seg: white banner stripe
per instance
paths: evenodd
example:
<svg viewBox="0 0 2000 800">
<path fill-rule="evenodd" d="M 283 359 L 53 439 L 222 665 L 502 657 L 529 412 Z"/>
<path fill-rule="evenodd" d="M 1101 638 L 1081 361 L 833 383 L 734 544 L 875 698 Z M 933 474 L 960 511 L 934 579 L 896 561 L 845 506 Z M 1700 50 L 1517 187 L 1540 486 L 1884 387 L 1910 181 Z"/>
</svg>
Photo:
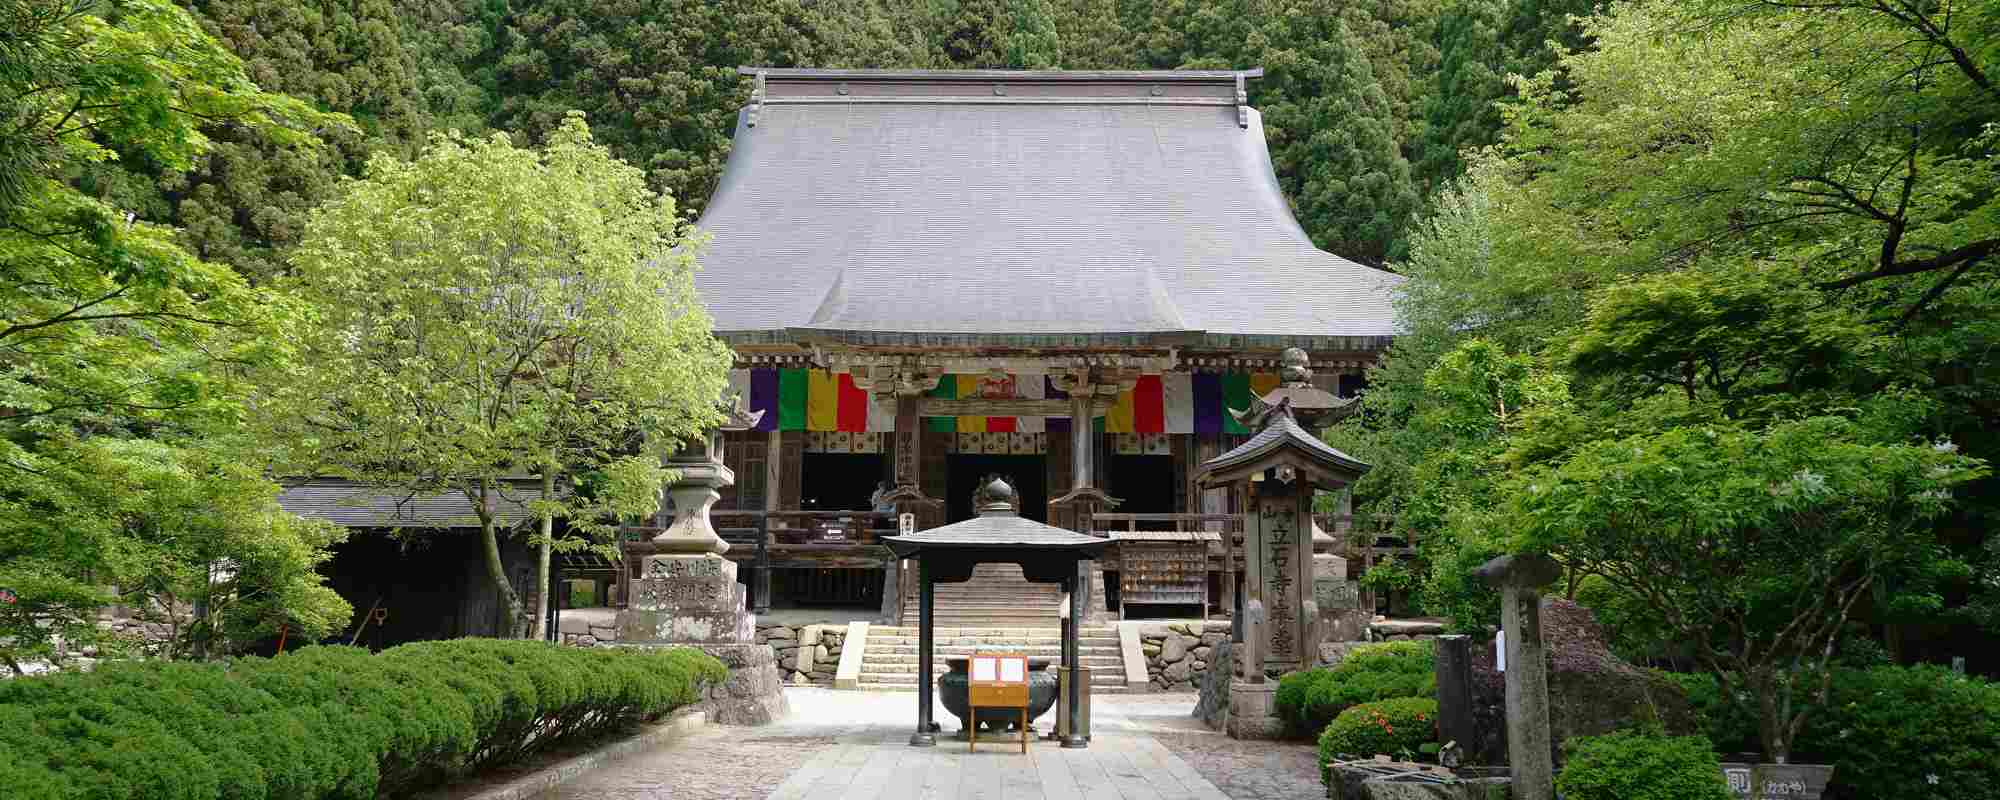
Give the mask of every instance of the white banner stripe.
<svg viewBox="0 0 2000 800">
<path fill-rule="evenodd" d="M 1169 373 L 1161 375 L 1166 433 L 1194 433 L 1193 418 L 1194 414 L 1193 403 L 1192 374 L 1183 372 Z"/>
</svg>

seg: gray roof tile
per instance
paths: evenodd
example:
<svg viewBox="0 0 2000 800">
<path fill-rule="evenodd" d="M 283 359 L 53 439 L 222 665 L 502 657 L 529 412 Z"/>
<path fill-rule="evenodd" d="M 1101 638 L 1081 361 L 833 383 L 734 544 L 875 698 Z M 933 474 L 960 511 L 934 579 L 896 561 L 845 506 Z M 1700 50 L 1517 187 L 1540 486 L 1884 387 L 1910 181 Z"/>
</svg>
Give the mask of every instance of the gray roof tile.
<svg viewBox="0 0 2000 800">
<path fill-rule="evenodd" d="M 1375 347 L 1396 330 L 1390 297 L 1400 278 L 1317 250 L 1293 219 L 1276 183 L 1257 113 L 1240 129 L 1236 107 L 1211 100 L 1151 103 L 1089 99 L 1059 102 L 971 102 L 964 98 L 909 96 L 855 103 L 774 99 L 759 110 L 755 127 L 741 114 L 730 161 L 698 226 L 712 236 L 696 280 L 719 333 L 740 340 L 782 332 L 859 343 L 895 336 L 940 342 L 1010 335 L 1037 341 L 1209 340 L 1242 343 L 1247 336 L 1337 339 L 1341 347 Z"/>
<path fill-rule="evenodd" d="M 340 479 L 316 478 L 285 487 L 279 495 L 279 503 L 286 511 L 310 518 L 327 520 L 348 527 L 476 528 L 480 525 L 470 501 L 458 492 L 411 492 L 380 488 Z M 503 499 L 496 504 L 496 519 L 502 527 L 513 527 L 533 518 L 525 504 L 541 496 L 539 487 L 522 482 L 509 482 L 506 492 L 513 500 Z"/>
</svg>

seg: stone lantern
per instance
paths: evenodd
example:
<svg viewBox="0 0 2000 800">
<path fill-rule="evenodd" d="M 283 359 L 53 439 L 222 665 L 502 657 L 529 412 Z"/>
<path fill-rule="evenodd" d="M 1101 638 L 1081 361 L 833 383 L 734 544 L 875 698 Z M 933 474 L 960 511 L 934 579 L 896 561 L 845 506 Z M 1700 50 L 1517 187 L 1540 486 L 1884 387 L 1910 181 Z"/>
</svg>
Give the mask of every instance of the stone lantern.
<svg viewBox="0 0 2000 800">
<path fill-rule="evenodd" d="M 1315 592 L 1312 507 L 1315 490 L 1342 491 L 1371 467 L 1323 443 L 1299 418 L 1323 426 L 1349 405 L 1311 384 L 1304 353 L 1295 349 L 1285 353 L 1284 384 L 1236 416 L 1257 432 L 1248 442 L 1203 464 L 1196 480 L 1204 487 L 1240 486 L 1248 502 L 1245 509 L 1245 575 L 1239 629 L 1241 638 L 1230 691 L 1227 731 L 1235 738 L 1271 739 L 1283 736 L 1285 727 L 1274 706 L 1276 685 L 1268 677 L 1315 666 L 1324 629 Z"/>
<path fill-rule="evenodd" d="M 754 426 L 763 412 L 744 412 L 740 396 L 726 412 L 722 426 L 688 442 L 665 461 L 676 474 L 666 491 L 671 501 L 673 518 L 661 533 L 651 539 L 626 609 L 619 614 L 620 641 L 631 643 L 752 643 L 755 617 L 745 611 L 746 594 L 736 579 L 736 564 L 722 556 L 730 546 L 714 531 L 709 512 L 719 497 L 719 489 L 734 484 L 734 474 L 721 460 L 721 431 Z"/>
</svg>

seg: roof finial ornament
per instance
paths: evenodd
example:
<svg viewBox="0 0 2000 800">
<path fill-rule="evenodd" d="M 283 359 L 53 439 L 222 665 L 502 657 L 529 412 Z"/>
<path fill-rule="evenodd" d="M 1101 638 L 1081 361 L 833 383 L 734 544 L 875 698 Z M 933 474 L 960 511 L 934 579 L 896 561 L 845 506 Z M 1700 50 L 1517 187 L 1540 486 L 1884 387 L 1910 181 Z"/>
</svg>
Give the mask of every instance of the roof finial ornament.
<svg viewBox="0 0 2000 800">
<path fill-rule="evenodd" d="M 1296 347 L 1285 348 L 1280 357 L 1280 376 L 1282 384 L 1289 387 L 1309 386 L 1313 375 L 1308 355 L 1303 349 Z"/>
<path fill-rule="evenodd" d="M 767 88 L 766 71 L 759 70 L 754 73 L 754 86 L 751 96 L 746 122 L 747 127 L 753 128 L 757 126 L 760 112 L 767 95 Z"/>
<path fill-rule="evenodd" d="M 976 511 L 982 515 L 998 512 L 1014 513 L 1018 511 L 1018 495 L 1010 481 L 998 474 L 990 474 L 981 481 L 980 487 L 975 491 L 973 500 Z"/>
<path fill-rule="evenodd" d="M 1240 129 L 1247 129 L 1249 125 L 1249 112 L 1245 79 L 1244 73 L 1238 71 L 1235 76 L 1235 97 L 1238 115 L 1238 124 Z"/>
</svg>

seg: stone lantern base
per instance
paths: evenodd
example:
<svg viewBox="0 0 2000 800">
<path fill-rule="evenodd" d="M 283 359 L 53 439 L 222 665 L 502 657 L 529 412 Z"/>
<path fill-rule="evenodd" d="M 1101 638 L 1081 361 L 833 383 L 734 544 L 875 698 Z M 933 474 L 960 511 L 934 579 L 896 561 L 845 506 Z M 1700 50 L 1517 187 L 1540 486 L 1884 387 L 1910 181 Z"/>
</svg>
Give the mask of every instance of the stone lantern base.
<svg viewBox="0 0 2000 800">
<path fill-rule="evenodd" d="M 736 581 L 737 566 L 732 561 L 711 553 L 693 554 L 659 554 L 646 557 L 641 577 L 633 582 L 627 608 L 618 614 L 619 641 L 644 644 L 755 644 L 755 615 L 746 611 L 747 588 Z"/>
</svg>

